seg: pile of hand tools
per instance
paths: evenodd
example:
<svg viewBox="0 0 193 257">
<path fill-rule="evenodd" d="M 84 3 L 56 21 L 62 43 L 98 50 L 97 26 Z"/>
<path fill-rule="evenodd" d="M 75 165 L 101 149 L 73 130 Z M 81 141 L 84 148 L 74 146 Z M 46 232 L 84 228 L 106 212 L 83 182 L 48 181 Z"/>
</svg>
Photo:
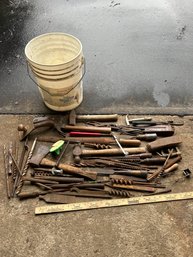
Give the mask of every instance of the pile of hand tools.
<svg viewBox="0 0 193 257">
<path fill-rule="evenodd" d="M 15 197 L 22 199 L 36 197 L 47 202 L 56 203 L 70 203 L 87 199 L 131 197 L 138 195 L 142 195 L 159 194 L 172 191 L 171 189 L 162 184 L 163 178 L 172 174 L 176 171 L 182 158 L 179 148 L 182 141 L 175 131 L 175 126 L 184 125 L 170 121 L 163 122 L 151 120 L 151 117 L 131 119 L 126 115 L 124 125 L 120 123 L 118 114 L 104 115 L 77 115 L 73 110 L 69 115 L 69 120 L 67 124 L 59 124 L 52 119 L 47 117 L 39 117 L 34 119 L 32 125 L 27 125 L 19 124 L 18 129 L 20 138 L 20 142 L 13 142 L 3 148 L 7 194 L 8 198 Z M 123 122 L 123 116 L 121 120 Z"/>
</svg>

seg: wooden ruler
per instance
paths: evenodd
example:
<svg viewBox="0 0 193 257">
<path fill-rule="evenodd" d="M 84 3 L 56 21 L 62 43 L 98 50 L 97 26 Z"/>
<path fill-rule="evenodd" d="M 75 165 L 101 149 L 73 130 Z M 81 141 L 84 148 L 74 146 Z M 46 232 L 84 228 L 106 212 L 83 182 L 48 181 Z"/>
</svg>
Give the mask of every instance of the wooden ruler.
<svg viewBox="0 0 193 257">
<path fill-rule="evenodd" d="M 35 209 L 35 213 L 36 215 L 41 214 L 56 213 L 63 212 L 76 211 L 94 209 L 105 208 L 123 206 L 139 205 L 144 204 L 156 203 L 165 202 L 176 201 L 193 199 L 193 191 L 189 192 L 179 193 L 168 194 L 145 196 L 129 198 L 125 198 L 108 200 L 92 201 L 88 202 L 84 202 L 67 204 L 60 204 L 52 205 L 37 207 Z"/>
</svg>

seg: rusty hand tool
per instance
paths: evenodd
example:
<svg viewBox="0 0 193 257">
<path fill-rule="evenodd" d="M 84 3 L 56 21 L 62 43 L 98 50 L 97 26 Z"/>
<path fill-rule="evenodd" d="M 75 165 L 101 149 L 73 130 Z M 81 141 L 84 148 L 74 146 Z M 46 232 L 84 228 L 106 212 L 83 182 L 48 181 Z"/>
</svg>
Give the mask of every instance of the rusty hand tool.
<svg viewBox="0 0 193 257">
<path fill-rule="evenodd" d="M 81 190 L 77 188 L 72 188 L 71 191 L 67 191 L 63 193 L 61 193 L 59 194 L 66 195 L 78 196 L 85 197 L 101 198 L 104 198 L 111 199 L 112 197 L 104 191 L 95 191 L 85 190 Z"/>
<path fill-rule="evenodd" d="M 147 144 L 147 149 L 149 152 L 153 152 L 163 148 L 167 148 L 174 147 L 182 143 L 182 141 L 180 137 L 178 136 L 170 136 L 172 137 L 161 138 L 156 140 L 152 142 Z"/>
<path fill-rule="evenodd" d="M 134 179 L 136 178 L 132 178 L 125 175 L 121 175 L 113 174 L 109 176 L 111 182 L 119 184 L 134 184 L 132 183 L 137 182 L 139 181 Z M 144 181 L 140 181 L 142 182 L 146 182 L 146 180 Z"/>
<path fill-rule="evenodd" d="M 171 156 L 173 152 L 173 149 L 172 149 L 169 154 L 165 162 L 162 167 L 157 170 L 148 177 L 147 180 L 150 181 L 154 179 L 159 177 L 163 172 L 166 167 L 167 164 L 169 159 L 170 159 Z"/>
<path fill-rule="evenodd" d="M 75 111 L 76 110 L 72 110 L 69 115 L 69 125 L 75 125 L 76 123 L 76 121 L 104 121 L 102 122 L 116 121 L 118 120 L 118 116 L 117 114 L 97 115 L 77 115 Z"/>
<path fill-rule="evenodd" d="M 18 155 L 18 147 L 16 146 L 16 142 L 14 142 L 12 154 L 14 157 L 17 163 Z M 12 174 L 12 181 L 14 182 L 17 176 L 17 171 L 15 165 L 13 165 Z M 12 197 L 13 195 L 13 189 L 12 191 Z"/>
<path fill-rule="evenodd" d="M 22 176 L 25 176 L 29 167 L 30 162 L 34 151 L 36 146 L 37 140 L 37 138 L 35 138 L 32 145 L 26 161 L 24 168 L 22 172 Z"/>
<path fill-rule="evenodd" d="M 39 199 L 42 200 L 43 200 L 47 203 L 59 203 L 57 204 L 61 203 L 65 204 L 69 203 L 76 202 L 76 197 L 74 196 L 65 195 L 55 194 L 48 194 L 44 195 L 39 195 Z"/>
<path fill-rule="evenodd" d="M 28 141 L 28 137 L 26 137 L 26 139 L 23 145 L 21 155 L 20 154 L 19 164 L 18 165 L 21 170 L 23 165 L 23 164 L 26 152 L 29 150 Z"/>
<path fill-rule="evenodd" d="M 28 155 L 23 169 L 22 172 L 21 176 L 19 176 L 18 183 L 16 184 L 16 188 L 15 193 L 18 194 L 20 193 L 23 185 L 23 178 L 27 173 L 28 167 L 29 169 L 29 164 L 35 148 L 37 142 L 37 138 L 34 139 L 36 140 L 34 140 L 31 148 Z"/>
<path fill-rule="evenodd" d="M 75 183 L 84 182 L 84 178 L 69 177 L 65 177 L 51 176 L 40 176 L 36 177 L 33 178 L 36 178 L 46 180 L 47 180 L 47 183 L 49 183 L 49 181 L 56 181 L 62 183 Z"/>
<path fill-rule="evenodd" d="M 40 146 L 36 147 L 37 148 L 35 152 L 34 152 L 29 160 L 29 164 L 37 165 L 38 166 L 43 158 L 49 153 L 50 149 L 51 148 L 46 145 L 38 145 Z"/>
<path fill-rule="evenodd" d="M 137 185 L 148 186 L 156 188 L 165 188 L 165 186 L 160 184 L 154 183 L 150 183 L 147 181 L 139 181 L 132 178 L 127 177 L 129 176 L 119 175 L 111 175 L 110 178 L 111 179 L 111 183 L 115 184 L 132 185 Z"/>
<path fill-rule="evenodd" d="M 184 122 L 180 122 L 168 121 L 165 122 L 145 120 L 133 120 L 129 122 L 134 126 L 143 126 L 143 125 L 147 126 L 162 125 L 166 125 L 179 126 L 183 126 L 184 124 Z"/>
<path fill-rule="evenodd" d="M 19 163 L 18 166 L 21 171 L 23 166 L 25 155 L 29 148 L 28 143 L 28 137 L 27 137 L 23 145 L 22 151 L 19 159 Z M 18 183 L 21 178 L 21 176 L 18 172 L 17 174 L 14 182 L 13 191 L 13 196 L 15 195 L 17 186 L 18 186 Z M 22 186 L 22 182 L 20 182 L 20 187 Z"/>
<path fill-rule="evenodd" d="M 126 190 L 121 190 L 115 189 L 107 186 L 106 185 L 104 190 L 109 194 L 109 195 L 117 197 L 121 197 L 121 198 L 123 197 L 128 198 L 132 196 L 132 194 Z"/>
<path fill-rule="evenodd" d="M 49 186 L 42 183 L 36 182 L 35 181 L 35 185 L 40 187 L 41 189 L 42 187 L 49 190 L 51 190 L 53 189 Z"/>
<path fill-rule="evenodd" d="M 67 150 L 70 142 L 68 141 L 67 141 L 65 146 L 61 152 L 56 163 L 56 167 L 55 165 L 56 169 L 58 167 L 60 163 L 62 158 Z"/>
<path fill-rule="evenodd" d="M 53 176 L 51 175 L 66 177 L 66 176 L 70 176 L 71 175 L 63 174 L 63 170 L 61 169 L 55 169 L 54 167 L 50 169 L 49 168 L 45 168 L 41 167 L 39 168 L 33 168 L 33 170 L 31 172 L 31 176 Z"/>
<path fill-rule="evenodd" d="M 113 146 L 102 144 L 96 144 L 88 143 L 84 143 L 84 146 L 89 148 L 104 149 L 111 149 L 112 147 Z"/>
<path fill-rule="evenodd" d="M 37 183 L 48 184 L 57 184 L 60 182 L 56 181 L 53 181 L 52 179 L 52 181 L 44 179 L 38 178 L 25 177 L 21 180 L 26 181 L 33 183 Z"/>
<path fill-rule="evenodd" d="M 171 136 L 173 135 L 175 130 L 174 129 L 171 125 L 157 125 L 153 126 L 147 127 L 142 130 L 144 134 L 145 132 L 145 134 L 148 133 L 155 133 L 159 136 Z"/>
<path fill-rule="evenodd" d="M 12 174 L 13 162 L 11 157 L 9 153 L 8 156 L 8 174 L 11 175 Z M 8 152 L 11 153 L 12 153 L 13 149 L 13 144 L 14 143 L 10 142 Z"/>
<path fill-rule="evenodd" d="M 39 196 L 40 195 L 49 193 L 46 191 L 35 191 L 33 192 L 21 192 L 17 195 L 20 200 L 31 198 L 34 198 Z"/>
<path fill-rule="evenodd" d="M 19 167 L 14 157 L 13 156 L 11 151 L 9 151 L 9 154 L 12 160 L 17 172 L 18 172 L 21 177 L 22 173 L 22 172 Z"/>
<path fill-rule="evenodd" d="M 143 170 L 156 169 L 157 167 L 158 166 L 154 166 L 150 165 L 146 166 L 136 163 L 132 162 L 125 163 L 117 160 L 99 159 L 91 159 L 86 161 L 82 160 L 79 164 L 75 164 L 76 166 L 85 167 L 97 167 L 101 168 L 108 167 L 112 167 L 116 169 L 116 170 L 123 169 L 128 169 L 139 170 L 139 169 Z"/>
<path fill-rule="evenodd" d="M 21 141 L 25 139 L 33 132 L 37 129 L 44 127 L 49 128 L 53 128 L 55 125 L 53 121 L 48 119 L 46 120 L 41 121 L 43 120 L 41 120 L 38 122 L 33 123 L 33 124 L 32 128 L 28 129 L 28 127 L 23 125 L 24 124 L 19 124 L 18 127 L 18 131 L 23 133 L 20 134 L 20 139 Z"/>
<path fill-rule="evenodd" d="M 81 146 L 81 144 L 77 144 L 79 145 L 75 145 L 73 151 L 74 162 L 77 164 L 79 164 L 81 160 L 80 157 L 82 151 Z"/>
<path fill-rule="evenodd" d="M 31 135 L 31 133 L 40 128 L 54 128 L 57 132 L 63 136 L 65 136 L 65 133 L 62 132 L 55 123 L 55 122 L 47 117 L 35 117 L 33 121 L 33 125 L 29 129 L 28 126 L 24 126 L 23 124 L 19 124 L 18 126 L 18 130 L 20 133 L 20 141 L 24 140 L 27 137 Z"/>
<path fill-rule="evenodd" d="M 150 121 L 153 119 L 150 117 L 144 117 L 129 119 L 127 114 L 125 117 L 125 119 L 127 126 L 131 125 L 132 122 L 137 121 Z"/>
<path fill-rule="evenodd" d="M 162 189 L 152 193 L 146 194 L 143 196 L 156 195 L 168 193 L 172 191 L 170 188 L 164 188 L 166 189 Z"/>
<path fill-rule="evenodd" d="M 52 142 L 54 143 L 57 141 L 62 139 L 62 140 L 71 142 L 72 143 L 88 143 L 105 144 L 115 144 L 115 140 L 112 138 L 105 137 L 107 138 L 101 137 L 103 138 L 90 137 L 86 138 L 88 137 L 69 137 L 64 138 L 58 137 L 38 137 L 38 141 L 48 142 Z M 140 145 L 141 144 L 140 140 L 128 139 L 123 138 L 119 138 L 119 143 L 120 141 L 121 145 L 128 146 L 136 146 L 136 147 Z"/>
<path fill-rule="evenodd" d="M 67 173 L 75 175 L 79 175 L 90 179 L 95 180 L 97 176 L 97 173 L 94 171 L 85 170 L 75 167 L 71 166 L 73 165 L 64 164 L 60 163 L 58 166 L 58 168 L 60 168 L 64 170 L 64 174 L 65 172 Z M 52 161 L 48 159 L 44 158 L 43 160 L 42 158 L 41 165 L 50 166 L 54 167 L 56 163 L 57 162 Z"/>
<path fill-rule="evenodd" d="M 112 186 L 113 188 L 124 189 L 137 191 L 148 192 L 154 192 L 157 190 L 153 187 L 148 186 L 136 185 L 128 185 L 116 184 L 112 184 Z"/>
<path fill-rule="evenodd" d="M 135 154 L 131 154 L 127 156 L 117 156 L 116 159 L 125 160 L 136 159 L 134 158 L 139 159 L 153 158 L 152 157 L 152 153 L 147 152 L 145 153 Z M 103 158 L 102 156 L 101 158 Z"/>
<path fill-rule="evenodd" d="M 65 182 L 65 184 L 59 183 L 60 184 L 55 184 L 51 185 L 51 186 L 53 190 L 58 189 L 62 189 L 66 191 L 73 187 L 77 187 L 77 185 L 81 184 L 79 183 L 70 183 L 66 184 Z"/>
<path fill-rule="evenodd" d="M 104 183 L 105 183 L 107 182 L 99 183 L 84 183 L 80 182 L 82 183 L 78 183 L 62 184 L 53 185 L 51 186 L 53 189 L 58 188 L 65 188 L 74 187 L 78 188 L 82 189 L 81 188 L 85 189 L 85 188 L 89 189 L 92 188 L 92 190 L 97 189 L 103 189 L 104 187 Z"/>
<path fill-rule="evenodd" d="M 18 164 L 17 163 L 17 162 L 13 156 L 12 152 L 13 151 L 9 150 L 9 155 L 12 161 L 12 165 L 14 170 L 15 170 L 16 174 L 14 182 L 12 189 L 12 197 L 14 197 L 15 193 L 15 192 L 19 178 L 22 176 L 22 172 Z"/>
<path fill-rule="evenodd" d="M 87 132 L 102 133 L 107 133 L 107 134 L 111 133 L 111 128 L 109 127 L 100 127 L 84 126 L 75 126 L 65 125 L 61 127 L 61 130 L 64 131 L 74 131 Z"/>
<path fill-rule="evenodd" d="M 169 159 L 166 165 L 165 164 L 165 169 L 167 169 L 173 165 L 174 164 L 181 161 L 182 158 L 180 154 L 179 156 L 178 156 L 174 158 Z"/>
<path fill-rule="evenodd" d="M 54 189 L 50 190 L 38 191 L 29 192 L 27 191 L 21 192 L 17 195 L 20 200 L 22 200 L 30 198 L 39 197 L 37 196 L 41 195 L 56 193 L 62 192 L 65 190 L 61 189 Z"/>
<path fill-rule="evenodd" d="M 157 139 L 157 134 L 155 133 L 151 133 L 149 134 L 143 134 L 136 136 L 136 139 L 143 141 L 153 141 Z"/>
<path fill-rule="evenodd" d="M 90 150 L 84 149 L 86 150 L 81 150 L 81 156 L 96 156 L 111 155 L 109 156 L 116 155 L 121 155 L 123 153 L 121 149 L 113 148 L 111 149 L 104 149 L 94 150 L 88 149 Z M 147 150 L 143 147 L 139 147 L 137 148 L 124 148 L 124 151 L 126 151 L 130 154 L 145 153 L 146 151 Z"/>
<path fill-rule="evenodd" d="M 5 176 L 6 186 L 7 198 L 9 199 L 11 197 L 11 193 L 9 180 L 8 165 L 8 155 L 7 150 L 5 144 L 3 150 L 4 160 L 4 164 Z"/>
</svg>

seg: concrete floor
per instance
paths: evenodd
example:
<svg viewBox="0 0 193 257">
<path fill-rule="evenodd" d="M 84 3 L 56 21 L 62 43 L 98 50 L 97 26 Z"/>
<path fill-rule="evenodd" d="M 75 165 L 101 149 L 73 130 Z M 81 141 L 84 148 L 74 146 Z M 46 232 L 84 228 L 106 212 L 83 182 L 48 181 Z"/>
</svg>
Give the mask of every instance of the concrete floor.
<svg viewBox="0 0 193 257">
<path fill-rule="evenodd" d="M 72 0 L 65 1 L 61 0 L 23 1 L 18 0 L 14 1 L 3 0 L 0 4 L 0 72 L 1 80 L 0 113 L 50 113 L 42 102 L 37 88 L 29 78 L 27 74 L 24 53 L 24 47 L 29 40 L 40 34 L 57 31 L 65 32 L 75 35 L 81 40 L 87 64 L 87 70 L 84 82 L 84 101 L 78 109 L 79 113 L 97 113 L 108 112 L 128 113 L 193 114 L 193 89 L 192 85 L 193 77 L 192 69 L 193 57 L 193 21 L 192 17 L 193 5 L 191 0 L 183 2 L 179 0 L 148 0 L 144 1 L 126 0 L 103 0 L 99 1 L 93 0 L 84 0 L 80 1 Z"/>
<path fill-rule="evenodd" d="M 193 232 L 193 201 L 186 201 L 126 207 L 76 212 L 47 215 L 37 216 L 34 215 L 34 208 L 43 204 L 36 199 L 27 200 L 22 202 L 16 199 L 8 201 L 6 196 L 4 177 L 3 157 L 1 153 L 0 158 L 0 165 L 1 169 L 0 178 L 0 206 L 0 218 L 1 222 L 0 231 L 0 256 L 9 257 L 18 257 L 22 256 L 35 257 L 54 257 L 58 256 L 79 257 L 87 256 L 92 257 L 102 256 L 111 257 L 119 256 L 142 257 L 167 257 L 171 256 L 178 257 L 188 257 L 192 256 L 193 248 L 192 242 Z M 185 121 L 184 127 L 176 127 L 177 134 L 182 136 L 183 143 L 181 148 L 183 160 L 180 164 L 179 170 L 172 176 L 165 180 L 165 184 L 171 185 L 174 181 L 182 176 L 182 170 L 186 168 L 192 169 L 193 163 L 192 157 L 193 149 L 193 136 L 192 121 L 190 121 L 188 116 L 184 118 L 163 116 L 156 116 L 154 120 L 168 120 Z M 0 115 L 0 131 L 1 137 L 0 148 L 12 140 L 18 140 L 17 129 L 17 125 L 22 122 L 27 125 L 32 119 L 32 116 L 12 115 Z M 192 179 L 179 182 L 172 186 L 173 192 L 178 192 L 193 191 L 193 186 Z"/>
</svg>

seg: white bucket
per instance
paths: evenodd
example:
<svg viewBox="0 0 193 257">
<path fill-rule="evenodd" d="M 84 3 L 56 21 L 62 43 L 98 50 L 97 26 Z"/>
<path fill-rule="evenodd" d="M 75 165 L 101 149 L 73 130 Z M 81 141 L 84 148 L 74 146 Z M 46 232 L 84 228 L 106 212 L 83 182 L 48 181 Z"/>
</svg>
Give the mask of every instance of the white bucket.
<svg viewBox="0 0 193 257">
<path fill-rule="evenodd" d="M 35 82 L 39 89 L 44 102 L 50 109 L 58 111 L 67 111 L 76 108 L 83 101 L 83 91 L 82 80 L 85 73 L 85 62 L 82 51 L 82 44 L 78 39 L 71 35 L 63 33 L 47 33 L 34 38 L 25 46 L 25 53 L 28 64 L 28 73 L 29 71 L 29 66 L 35 78 L 35 80 L 29 75 L 31 79 Z"/>
</svg>

